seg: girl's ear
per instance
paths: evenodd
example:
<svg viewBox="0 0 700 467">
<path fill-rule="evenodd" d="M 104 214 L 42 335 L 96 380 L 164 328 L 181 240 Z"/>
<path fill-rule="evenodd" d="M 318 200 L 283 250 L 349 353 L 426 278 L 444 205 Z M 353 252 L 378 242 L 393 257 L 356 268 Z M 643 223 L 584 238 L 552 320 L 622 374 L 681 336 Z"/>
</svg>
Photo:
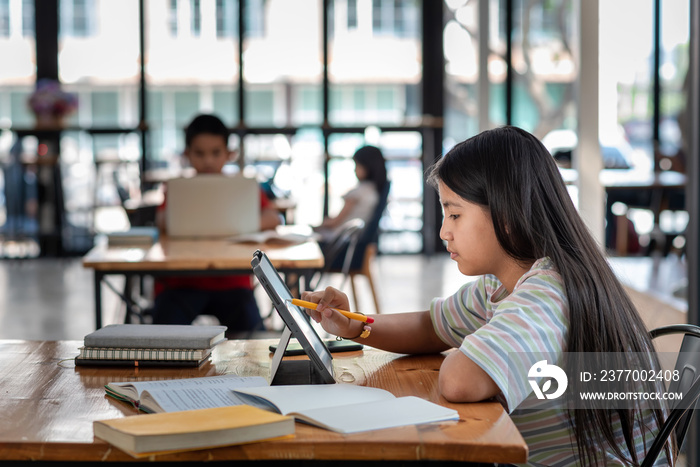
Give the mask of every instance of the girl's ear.
<svg viewBox="0 0 700 467">
<path fill-rule="evenodd" d="M 235 150 L 230 150 L 228 156 L 228 160 L 232 162 L 235 162 L 238 157 L 239 153 L 238 150 L 237 150 L 233 149 Z"/>
</svg>

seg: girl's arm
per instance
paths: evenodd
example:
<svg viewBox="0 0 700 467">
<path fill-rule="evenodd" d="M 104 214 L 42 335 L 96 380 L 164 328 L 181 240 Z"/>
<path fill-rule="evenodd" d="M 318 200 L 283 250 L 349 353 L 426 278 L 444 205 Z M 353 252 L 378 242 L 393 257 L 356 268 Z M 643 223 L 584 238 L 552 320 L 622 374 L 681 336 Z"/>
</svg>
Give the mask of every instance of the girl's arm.
<svg viewBox="0 0 700 467">
<path fill-rule="evenodd" d="M 334 228 L 342 225 L 345 221 L 349 220 L 347 218 L 354 208 L 357 203 L 357 200 L 353 198 L 346 198 L 343 207 L 336 217 L 328 217 L 322 222 L 321 227 L 328 228 Z"/>
<path fill-rule="evenodd" d="M 443 362 L 439 374 L 439 384 L 440 392 L 448 401 L 455 402 L 475 402 L 485 400 L 493 397 L 500 393 L 500 389 L 489 375 L 478 365 L 460 351 L 450 352 Z"/>
<path fill-rule="evenodd" d="M 358 338 L 366 324 L 355 320 L 350 320 L 331 308 L 349 310 L 349 301 L 347 295 L 332 287 L 327 287 L 324 291 L 302 293 L 302 299 L 320 304 L 316 310 L 306 309 L 308 314 L 328 332 L 361 343 L 390 352 L 412 354 L 441 352 L 450 349 L 449 345 L 443 342 L 436 334 L 428 311 L 379 315 L 371 315 L 375 322 L 367 326 L 372 329 L 368 338 Z M 439 377 L 440 393 L 450 402 L 474 402 L 488 399 L 500 393 L 500 389 L 485 371 L 460 351 L 455 351 L 447 355 L 441 366 Z"/>
<path fill-rule="evenodd" d="M 371 315 L 375 322 L 367 326 L 371 328 L 370 335 L 366 338 L 358 338 L 365 325 L 359 321 L 349 319 L 332 309 L 336 308 L 349 311 L 349 301 L 346 295 L 333 287 L 328 287 L 324 290 L 316 292 L 306 292 L 302 293 L 302 299 L 320 304 L 316 310 L 306 309 L 307 313 L 329 333 L 380 349 L 393 352 L 410 354 L 421 353 L 436 353 L 446 350 L 451 347 L 442 341 L 434 331 L 431 319 L 428 311 L 379 315 Z"/>
</svg>

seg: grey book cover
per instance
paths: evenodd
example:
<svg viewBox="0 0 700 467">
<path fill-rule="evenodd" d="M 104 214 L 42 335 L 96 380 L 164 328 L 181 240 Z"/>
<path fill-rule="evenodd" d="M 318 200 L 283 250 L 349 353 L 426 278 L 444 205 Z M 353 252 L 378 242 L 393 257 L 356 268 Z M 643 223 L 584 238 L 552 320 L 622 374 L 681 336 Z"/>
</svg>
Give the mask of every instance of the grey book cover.
<svg viewBox="0 0 700 467">
<path fill-rule="evenodd" d="M 225 326 L 173 325 L 161 324 L 111 324 L 103 327 L 85 336 L 84 345 L 88 347 L 120 347 L 143 348 L 182 349 L 204 349 L 212 347 L 224 339 L 224 333 L 228 327 Z"/>
</svg>

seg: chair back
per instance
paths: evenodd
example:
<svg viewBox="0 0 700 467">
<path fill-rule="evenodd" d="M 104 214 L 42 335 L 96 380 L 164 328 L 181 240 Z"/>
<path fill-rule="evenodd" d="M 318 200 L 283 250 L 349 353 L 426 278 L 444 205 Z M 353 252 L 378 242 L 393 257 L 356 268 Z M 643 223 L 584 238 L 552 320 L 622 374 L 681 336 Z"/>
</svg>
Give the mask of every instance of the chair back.
<svg viewBox="0 0 700 467">
<path fill-rule="evenodd" d="M 388 196 L 391 188 L 391 184 L 388 180 L 379 194 L 379 199 L 372 216 L 368 221 L 358 241 L 354 254 L 351 259 L 350 270 L 361 270 L 365 255 L 365 251 L 368 245 L 378 243 L 379 231 L 379 225 L 384 212 L 388 203 Z"/>
<path fill-rule="evenodd" d="M 363 220 L 359 218 L 355 218 L 347 221 L 341 226 L 337 235 L 333 240 L 326 252 L 331 264 L 335 264 L 341 261 L 342 266 L 341 271 L 345 274 L 349 273 L 352 259 L 356 250 L 357 245 L 365 228 L 365 224 Z"/>
<path fill-rule="evenodd" d="M 324 250 L 324 254 L 326 266 L 317 279 L 311 289 L 318 288 L 324 276 L 324 272 L 341 272 L 343 275 L 343 281 L 340 288 L 344 285 L 345 281 L 349 275 L 352 260 L 356 250 L 358 242 L 365 228 L 365 224 L 363 220 L 359 218 L 353 218 L 342 224 L 336 236 Z M 335 270 L 331 267 L 336 265 L 339 265 Z"/>
<path fill-rule="evenodd" d="M 650 338 L 654 338 L 667 335 L 680 334 L 684 335 L 674 370 L 678 371 L 679 377 L 678 381 L 673 381 L 669 384 L 668 393 L 683 393 L 683 400 L 679 401 L 672 409 L 649 450 L 643 462 L 641 467 L 652 466 L 672 433 L 675 432 L 677 447 L 678 452 L 682 448 L 694 411 L 697 407 L 700 396 L 700 327 L 688 324 L 678 324 L 657 328 L 650 331 Z"/>
</svg>

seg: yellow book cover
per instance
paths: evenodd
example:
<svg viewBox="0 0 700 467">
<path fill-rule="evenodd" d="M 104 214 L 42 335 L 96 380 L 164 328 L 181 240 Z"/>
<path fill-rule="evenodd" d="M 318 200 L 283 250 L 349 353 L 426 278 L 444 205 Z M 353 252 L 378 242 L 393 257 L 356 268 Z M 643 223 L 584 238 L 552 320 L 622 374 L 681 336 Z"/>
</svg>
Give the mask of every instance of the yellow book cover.
<svg viewBox="0 0 700 467">
<path fill-rule="evenodd" d="M 248 405 L 231 406 L 154 414 L 137 415 L 114 419 L 97 421 L 93 423 L 94 436 L 104 440 L 135 457 L 139 457 L 168 452 L 202 449 L 267 440 L 294 434 L 294 419 Z"/>
</svg>

